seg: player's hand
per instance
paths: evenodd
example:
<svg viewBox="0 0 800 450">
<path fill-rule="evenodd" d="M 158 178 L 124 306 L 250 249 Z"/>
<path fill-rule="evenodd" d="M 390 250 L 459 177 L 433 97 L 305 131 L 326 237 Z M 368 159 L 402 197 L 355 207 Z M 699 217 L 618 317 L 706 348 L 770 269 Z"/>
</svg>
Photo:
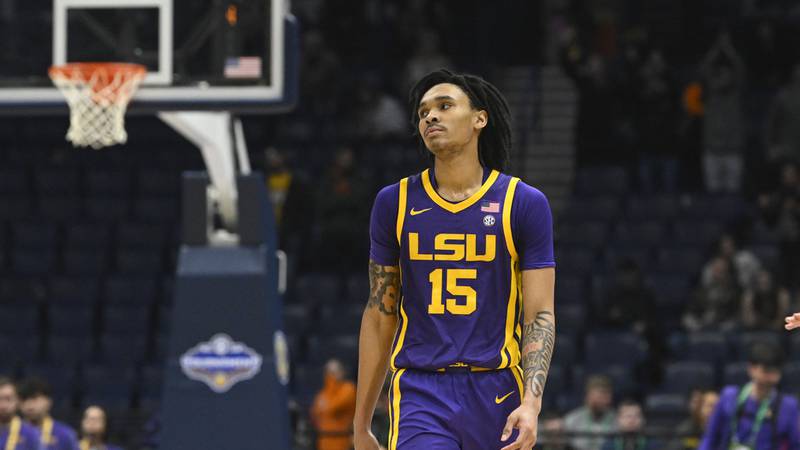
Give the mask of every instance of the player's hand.
<svg viewBox="0 0 800 450">
<path fill-rule="evenodd" d="M 376 438 L 372 432 L 367 430 L 363 432 L 358 432 L 354 433 L 354 446 L 355 450 L 385 450 L 378 442 Z"/>
<path fill-rule="evenodd" d="M 792 330 L 800 327 L 800 313 L 795 313 L 785 318 L 785 329 L 790 330 Z"/>
<path fill-rule="evenodd" d="M 501 437 L 501 441 L 505 442 L 511 435 L 514 428 L 518 429 L 519 433 L 516 441 L 502 448 L 501 450 L 531 450 L 536 443 L 538 431 L 538 412 L 531 406 L 523 404 L 512 412 L 508 418 Z"/>
</svg>

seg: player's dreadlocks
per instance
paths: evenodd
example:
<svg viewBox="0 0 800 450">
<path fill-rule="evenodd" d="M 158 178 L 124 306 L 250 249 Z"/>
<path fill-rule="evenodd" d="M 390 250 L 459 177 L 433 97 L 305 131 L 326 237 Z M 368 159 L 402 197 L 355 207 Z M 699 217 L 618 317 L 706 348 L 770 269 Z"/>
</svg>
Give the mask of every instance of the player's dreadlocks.
<svg viewBox="0 0 800 450">
<path fill-rule="evenodd" d="M 468 97 L 473 108 L 486 111 L 488 115 L 488 122 L 485 128 L 481 131 L 478 142 L 478 154 L 481 164 L 488 168 L 503 171 L 507 163 L 512 143 L 511 128 L 511 115 L 507 101 L 496 87 L 482 78 L 474 75 L 464 74 L 457 74 L 445 69 L 440 69 L 426 75 L 415 84 L 410 91 L 409 102 L 412 113 L 412 124 L 420 144 L 424 150 L 424 144 L 418 130 L 419 118 L 417 114 L 419 103 L 423 95 L 433 86 L 442 83 L 449 83 L 459 86 Z M 435 157 L 430 153 L 431 162 Z"/>
</svg>

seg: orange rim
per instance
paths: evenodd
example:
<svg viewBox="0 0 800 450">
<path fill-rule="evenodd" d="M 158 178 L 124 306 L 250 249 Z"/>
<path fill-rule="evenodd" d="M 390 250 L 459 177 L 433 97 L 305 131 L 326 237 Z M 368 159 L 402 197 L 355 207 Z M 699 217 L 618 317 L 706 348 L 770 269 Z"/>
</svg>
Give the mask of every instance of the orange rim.
<svg viewBox="0 0 800 450">
<path fill-rule="evenodd" d="M 84 62 L 80 63 L 72 63 L 56 66 L 51 66 L 48 71 L 50 77 L 55 78 L 78 79 L 81 81 L 88 82 L 97 74 L 97 82 L 102 86 L 109 84 L 117 74 L 122 74 L 130 78 L 136 78 L 145 76 L 147 70 L 145 66 L 137 64 L 125 63 L 93 63 Z"/>
</svg>

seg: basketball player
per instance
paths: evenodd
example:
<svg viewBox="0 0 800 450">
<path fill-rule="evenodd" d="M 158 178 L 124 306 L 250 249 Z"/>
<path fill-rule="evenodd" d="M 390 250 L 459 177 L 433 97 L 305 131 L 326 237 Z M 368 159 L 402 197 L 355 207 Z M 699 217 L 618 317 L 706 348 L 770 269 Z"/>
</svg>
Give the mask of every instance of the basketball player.
<svg viewBox="0 0 800 450">
<path fill-rule="evenodd" d="M 0 448 L 7 450 L 40 450 L 40 445 L 39 434 L 36 428 L 25 422 L 17 415 L 17 411 L 19 402 L 17 390 L 15 384 L 8 378 L 0 377 Z"/>
<path fill-rule="evenodd" d="M 77 433 L 69 426 L 52 418 L 50 412 L 52 405 L 52 399 L 50 387 L 45 381 L 37 378 L 31 378 L 22 382 L 19 387 L 19 395 L 21 399 L 21 405 L 20 410 L 24 418 L 39 430 L 42 450 L 78 450 Z"/>
<path fill-rule="evenodd" d="M 410 101 L 418 136 L 431 155 L 431 168 L 380 190 L 371 214 L 370 297 L 362 318 L 354 441 L 356 450 L 377 450 L 379 446 L 369 427 L 387 370 L 391 367 L 389 450 L 423 449 L 442 450 L 531 449 L 536 441 L 538 416 L 555 337 L 554 296 L 554 267 L 551 211 L 543 193 L 502 172 L 511 146 L 510 116 L 506 101 L 495 87 L 481 78 L 439 70 L 424 76 L 411 90 Z"/>
</svg>

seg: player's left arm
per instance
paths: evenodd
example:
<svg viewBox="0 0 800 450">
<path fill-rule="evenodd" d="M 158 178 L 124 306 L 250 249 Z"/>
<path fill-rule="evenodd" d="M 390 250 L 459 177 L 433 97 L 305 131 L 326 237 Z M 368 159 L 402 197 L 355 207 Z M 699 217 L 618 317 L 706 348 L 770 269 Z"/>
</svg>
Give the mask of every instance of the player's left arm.
<svg viewBox="0 0 800 450">
<path fill-rule="evenodd" d="M 522 271 L 523 329 L 521 351 L 521 364 L 524 375 L 524 393 L 522 403 L 508 418 L 501 440 L 505 441 L 510 435 L 513 428 L 519 429 L 519 436 L 515 442 L 503 448 L 503 450 L 530 449 L 536 443 L 538 431 L 538 416 L 541 411 L 543 393 L 555 342 L 555 324 L 554 301 L 555 269 L 551 267 Z"/>
</svg>

